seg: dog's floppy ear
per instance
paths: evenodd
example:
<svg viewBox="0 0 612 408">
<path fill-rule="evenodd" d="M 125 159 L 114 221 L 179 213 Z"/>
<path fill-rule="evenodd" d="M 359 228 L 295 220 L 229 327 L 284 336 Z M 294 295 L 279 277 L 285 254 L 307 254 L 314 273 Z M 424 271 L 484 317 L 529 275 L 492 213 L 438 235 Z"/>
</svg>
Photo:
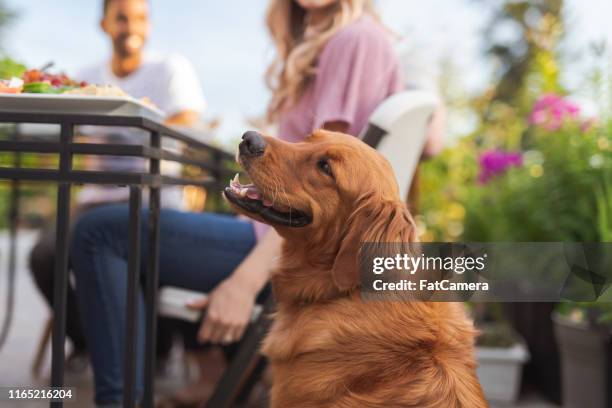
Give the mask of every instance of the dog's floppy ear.
<svg viewBox="0 0 612 408">
<path fill-rule="evenodd" d="M 407 243 L 416 241 L 416 230 L 414 222 L 405 204 L 399 201 L 386 201 L 376 200 L 371 197 L 366 197 L 358 201 L 362 202 L 349 218 L 333 267 L 332 276 L 334 283 L 341 291 L 348 291 L 355 288 L 359 285 L 359 260 L 361 245 L 365 242 L 377 244 L 394 243 Z M 380 251 L 384 249 L 381 244 Z"/>
</svg>

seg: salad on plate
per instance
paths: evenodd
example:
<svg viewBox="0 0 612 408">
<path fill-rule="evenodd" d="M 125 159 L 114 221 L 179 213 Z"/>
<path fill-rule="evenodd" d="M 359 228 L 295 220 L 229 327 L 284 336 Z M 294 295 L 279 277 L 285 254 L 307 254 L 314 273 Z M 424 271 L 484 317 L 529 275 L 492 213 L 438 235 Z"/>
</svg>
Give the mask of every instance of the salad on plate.
<svg viewBox="0 0 612 408">
<path fill-rule="evenodd" d="M 13 94 L 33 94 L 79 96 L 115 97 L 132 99 L 138 101 L 151 108 L 157 109 L 154 103 L 148 98 L 141 98 L 137 100 L 129 95 L 120 88 L 114 85 L 104 84 L 89 84 L 84 81 L 79 81 L 74 79 L 63 73 L 55 74 L 48 71 L 55 64 L 49 63 L 39 69 L 29 69 L 24 65 L 17 62 L 8 57 L 0 58 L 0 95 Z"/>
<path fill-rule="evenodd" d="M 24 65 L 14 61 L 9 58 L 0 59 L 0 93 L 8 93 L 12 94 L 27 93 L 60 94 L 68 91 L 72 91 L 89 85 L 84 82 L 75 80 L 62 73 L 56 75 L 47 71 L 53 66 L 52 62 L 41 69 L 27 69 Z"/>
</svg>

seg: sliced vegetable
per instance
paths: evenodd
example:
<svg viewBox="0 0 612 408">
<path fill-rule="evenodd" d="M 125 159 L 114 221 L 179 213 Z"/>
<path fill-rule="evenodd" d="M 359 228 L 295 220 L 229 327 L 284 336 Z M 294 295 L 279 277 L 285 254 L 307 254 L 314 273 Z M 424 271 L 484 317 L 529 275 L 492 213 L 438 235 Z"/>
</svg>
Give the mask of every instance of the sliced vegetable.
<svg viewBox="0 0 612 408">
<path fill-rule="evenodd" d="M 29 82 L 31 83 L 26 83 L 23 87 L 23 92 L 26 93 L 55 93 L 55 90 L 51 84 L 47 82 Z"/>
</svg>

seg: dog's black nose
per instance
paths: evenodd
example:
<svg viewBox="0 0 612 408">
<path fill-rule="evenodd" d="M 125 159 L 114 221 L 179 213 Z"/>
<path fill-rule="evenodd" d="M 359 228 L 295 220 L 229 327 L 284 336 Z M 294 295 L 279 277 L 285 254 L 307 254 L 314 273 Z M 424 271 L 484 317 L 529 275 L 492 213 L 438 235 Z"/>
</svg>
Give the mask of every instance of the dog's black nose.
<svg viewBox="0 0 612 408">
<path fill-rule="evenodd" d="M 242 135 L 242 141 L 239 146 L 239 151 L 242 156 L 249 157 L 254 157 L 259 156 L 263 154 L 266 146 L 266 141 L 259 132 L 253 131 L 248 131 Z"/>
</svg>

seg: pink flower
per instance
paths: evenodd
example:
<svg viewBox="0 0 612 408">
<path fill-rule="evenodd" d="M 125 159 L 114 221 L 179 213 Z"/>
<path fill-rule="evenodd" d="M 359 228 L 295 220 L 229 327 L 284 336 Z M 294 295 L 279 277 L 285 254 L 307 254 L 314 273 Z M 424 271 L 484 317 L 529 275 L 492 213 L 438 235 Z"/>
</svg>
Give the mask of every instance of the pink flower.
<svg viewBox="0 0 612 408">
<path fill-rule="evenodd" d="M 484 184 L 494 177 L 504 174 L 510 167 L 517 167 L 521 166 L 523 162 L 522 153 L 518 152 L 508 152 L 501 150 L 489 150 L 482 153 L 479 158 L 480 172 L 478 179 L 480 184 Z"/>
<path fill-rule="evenodd" d="M 580 113 L 580 107 L 561 96 L 553 93 L 549 93 L 544 95 L 538 99 L 534 105 L 531 113 L 529 117 L 529 123 L 533 125 L 543 126 L 547 131 L 555 131 L 562 127 L 563 123 L 567 120 L 573 120 L 577 119 Z"/>
</svg>

